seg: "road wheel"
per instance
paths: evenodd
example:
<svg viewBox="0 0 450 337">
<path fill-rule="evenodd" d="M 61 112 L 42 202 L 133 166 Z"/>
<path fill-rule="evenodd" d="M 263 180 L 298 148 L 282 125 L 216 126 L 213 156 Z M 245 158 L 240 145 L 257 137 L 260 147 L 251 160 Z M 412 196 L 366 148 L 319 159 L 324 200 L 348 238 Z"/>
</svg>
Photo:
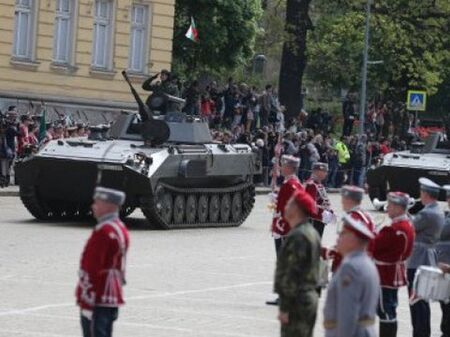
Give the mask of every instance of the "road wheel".
<svg viewBox="0 0 450 337">
<path fill-rule="evenodd" d="M 208 197 L 205 195 L 201 195 L 198 200 L 198 207 L 197 205 L 198 211 L 197 209 L 198 212 L 197 217 L 198 215 L 198 220 L 200 223 L 204 223 L 207 221 L 208 217 Z"/>
<path fill-rule="evenodd" d="M 217 223 L 220 215 L 220 199 L 218 195 L 214 195 L 210 198 L 209 207 L 209 218 L 212 223 Z"/>
<path fill-rule="evenodd" d="M 167 192 L 161 194 L 157 207 L 159 215 L 163 221 L 167 224 L 171 223 L 173 214 L 173 210 L 174 206 L 173 199 L 171 193 Z"/>
<path fill-rule="evenodd" d="M 243 204 L 244 209 L 246 210 L 251 209 L 252 205 L 251 197 L 249 189 L 245 189 L 242 194 Z"/>
<path fill-rule="evenodd" d="M 222 222 L 228 222 L 230 217 L 231 209 L 231 198 L 229 194 L 224 194 L 221 201 L 220 212 L 220 218 Z"/>
<path fill-rule="evenodd" d="M 192 194 L 188 196 L 186 202 L 186 219 L 187 223 L 194 223 L 196 219 L 197 209 L 197 199 L 195 195 Z"/>
<path fill-rule="evenodd" d="M 231 214 L 233 222 L 237 222 L 241 220 L 243 207 L 241 192 L 235 192 L 233 196 L 231 208 Z"/>
<path fill-rule="evenodd" d="M 185 198 L 183 195 L 180 194 L 175 197 L 174 204 L 174 211 L 173 215 L 174 223 L 178 224 L 183 223 L 184 219 L 185 211 L 186 207 Z"/>
</svg>

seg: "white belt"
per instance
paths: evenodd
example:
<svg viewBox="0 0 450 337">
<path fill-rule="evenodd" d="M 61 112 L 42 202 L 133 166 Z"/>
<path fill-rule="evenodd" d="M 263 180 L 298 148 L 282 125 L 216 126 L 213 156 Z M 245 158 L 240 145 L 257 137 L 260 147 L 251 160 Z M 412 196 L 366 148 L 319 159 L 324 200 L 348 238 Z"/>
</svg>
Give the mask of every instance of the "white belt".
<svg viewBox="0 0 450 337">
<path fill-rule="evenodd" d="M 376 260 L 374 260 L 374 262 L 376 265 L 385 266 L 391 266 L 404 265 L 405 263 L 405 261 L 389 262 L 382 261 Z"/>
<path fill-rule="evenodd" d="M 386 262 L 377 260 L 374 260 L 374 263 L 378 266 L 395 266 L 395 271 L 393 283 L 394 286 L 399 286 L 403 285 L 402 273 L 404 277 L 404 268 L 402 271 L 402 267 L 405 266 L 405 261 L 390 262 Z"/>
</svg>

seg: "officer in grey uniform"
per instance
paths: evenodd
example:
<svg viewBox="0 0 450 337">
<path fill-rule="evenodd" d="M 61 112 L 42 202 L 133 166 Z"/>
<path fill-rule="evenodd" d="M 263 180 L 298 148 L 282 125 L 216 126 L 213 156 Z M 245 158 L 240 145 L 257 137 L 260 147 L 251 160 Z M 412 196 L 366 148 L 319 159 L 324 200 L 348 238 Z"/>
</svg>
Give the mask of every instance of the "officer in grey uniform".
<svg viewBox="0 0 450 337">
<path fill-rule="evenodd" d="M 420 190 L 420 198 L 424 208 L 414 217 L 413 222 L 416 234 L 413 251 L 407 265 L 408 287 L 411 296 L 412 293 L 412 287 L 416 271 L 418 267 L 423 265 L 430 266 L 437 266 L 437 254 L 435 246 L 439 239 L 444 225 L 445 219 L 443 211 L 439 207 L 437 200 L 441 190 L 440 186 L 427 178 L 419 178 Z M 428 301 L 420 300 L 410 304 L 411 317 L 413 328 L 413 337 L 430 337 L 431 332 L 430 321 L 430 307 Z"/>
<path fill-rule="evenodd" d="M 445 224 L 441 233 L 440 240 L 437 244 L 436 247 L 438 255 L 438 263 L 443 264 L 450 265 L 450 212 L 447 212 L 445 220 Z M 441 302 L 442 315 L 441 326 L 442 337 L 450 337 L 450 303 Z M 449 208 L 450 208 L 450 185 L 445 185 L 444 188 L 446 192 L 446 196 Z"/>
<path fill-rule="evenodd" d="M 366 252 L 369 242 L 376 237 L 366 224 L 354 219 L 349 214 L 343 217 L 343 228 L 338 238 L 337 249 L 344 259 L 341 265 L 333 277 L 328 290 L 324 311 L 324 325 L 326 337 L 376 337 L 375 321 L 376 311 L 380 294 L 380 284 L 379 275 L 375 265 Z"/>
</svg>

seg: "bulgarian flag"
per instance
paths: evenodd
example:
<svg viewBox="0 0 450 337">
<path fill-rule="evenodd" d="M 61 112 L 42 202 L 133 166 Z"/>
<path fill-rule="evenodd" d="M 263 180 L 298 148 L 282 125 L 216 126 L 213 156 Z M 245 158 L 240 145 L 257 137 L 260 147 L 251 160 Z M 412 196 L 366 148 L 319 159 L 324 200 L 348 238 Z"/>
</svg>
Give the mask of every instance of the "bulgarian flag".
<svg viewBox="0 0 450 337">
<path fill-rule="evenodd" d="M 186 37 L 194 42 L 199 42 L 198 31 L 196 27 L 195 22 L 193 17 L 191 17 L 191 24 L 186 34 L 185 35 Z"/>
</svg>

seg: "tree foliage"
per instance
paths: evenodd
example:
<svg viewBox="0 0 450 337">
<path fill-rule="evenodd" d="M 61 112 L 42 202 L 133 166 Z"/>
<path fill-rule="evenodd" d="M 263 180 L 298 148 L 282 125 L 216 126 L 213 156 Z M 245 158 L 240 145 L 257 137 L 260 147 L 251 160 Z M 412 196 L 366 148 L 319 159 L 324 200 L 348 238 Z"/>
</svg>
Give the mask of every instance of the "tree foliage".
<svg viewBox="0 0 450 337">
<path fill-rule="evenodd" d="M 429 94 L 435 94 L 448 75 L 448 66 L 450 58 L 450 40 L 449 36 L 450 12 L 450 2 L 446 0 L 377 0 L 372 7 L 370 54 L 370 60 L 382 60 L 382 65 L 369 65 L 369 88 L 393 98 L 404 99 L 406 90 L 413 88 L 426 89 Z M 308 47 L 309 62 L 308 77 L 326 86 L 334 88 L 358 88 L 360 84 L 365 13 L 363 0 L 318 0 L 314 9 L 316 14 L 315 30 L 310 36 Z"/>
<path fill-rule="evenodd" d="M 215 73 L 232 70 L 248 61 L 253 55 L 253 49 L 258 29 L 258 25 L 262 12 L 260 0 L 176 0 L 175 27 L 173 48 L 174 66 L 187 74 L 198 73 L 206 70 Z M 199 34 L 200 42 L 194 43 L 186 38 L 185 34 L 190 24 L 190 16 L 194 17 Z"/>
</svg>

